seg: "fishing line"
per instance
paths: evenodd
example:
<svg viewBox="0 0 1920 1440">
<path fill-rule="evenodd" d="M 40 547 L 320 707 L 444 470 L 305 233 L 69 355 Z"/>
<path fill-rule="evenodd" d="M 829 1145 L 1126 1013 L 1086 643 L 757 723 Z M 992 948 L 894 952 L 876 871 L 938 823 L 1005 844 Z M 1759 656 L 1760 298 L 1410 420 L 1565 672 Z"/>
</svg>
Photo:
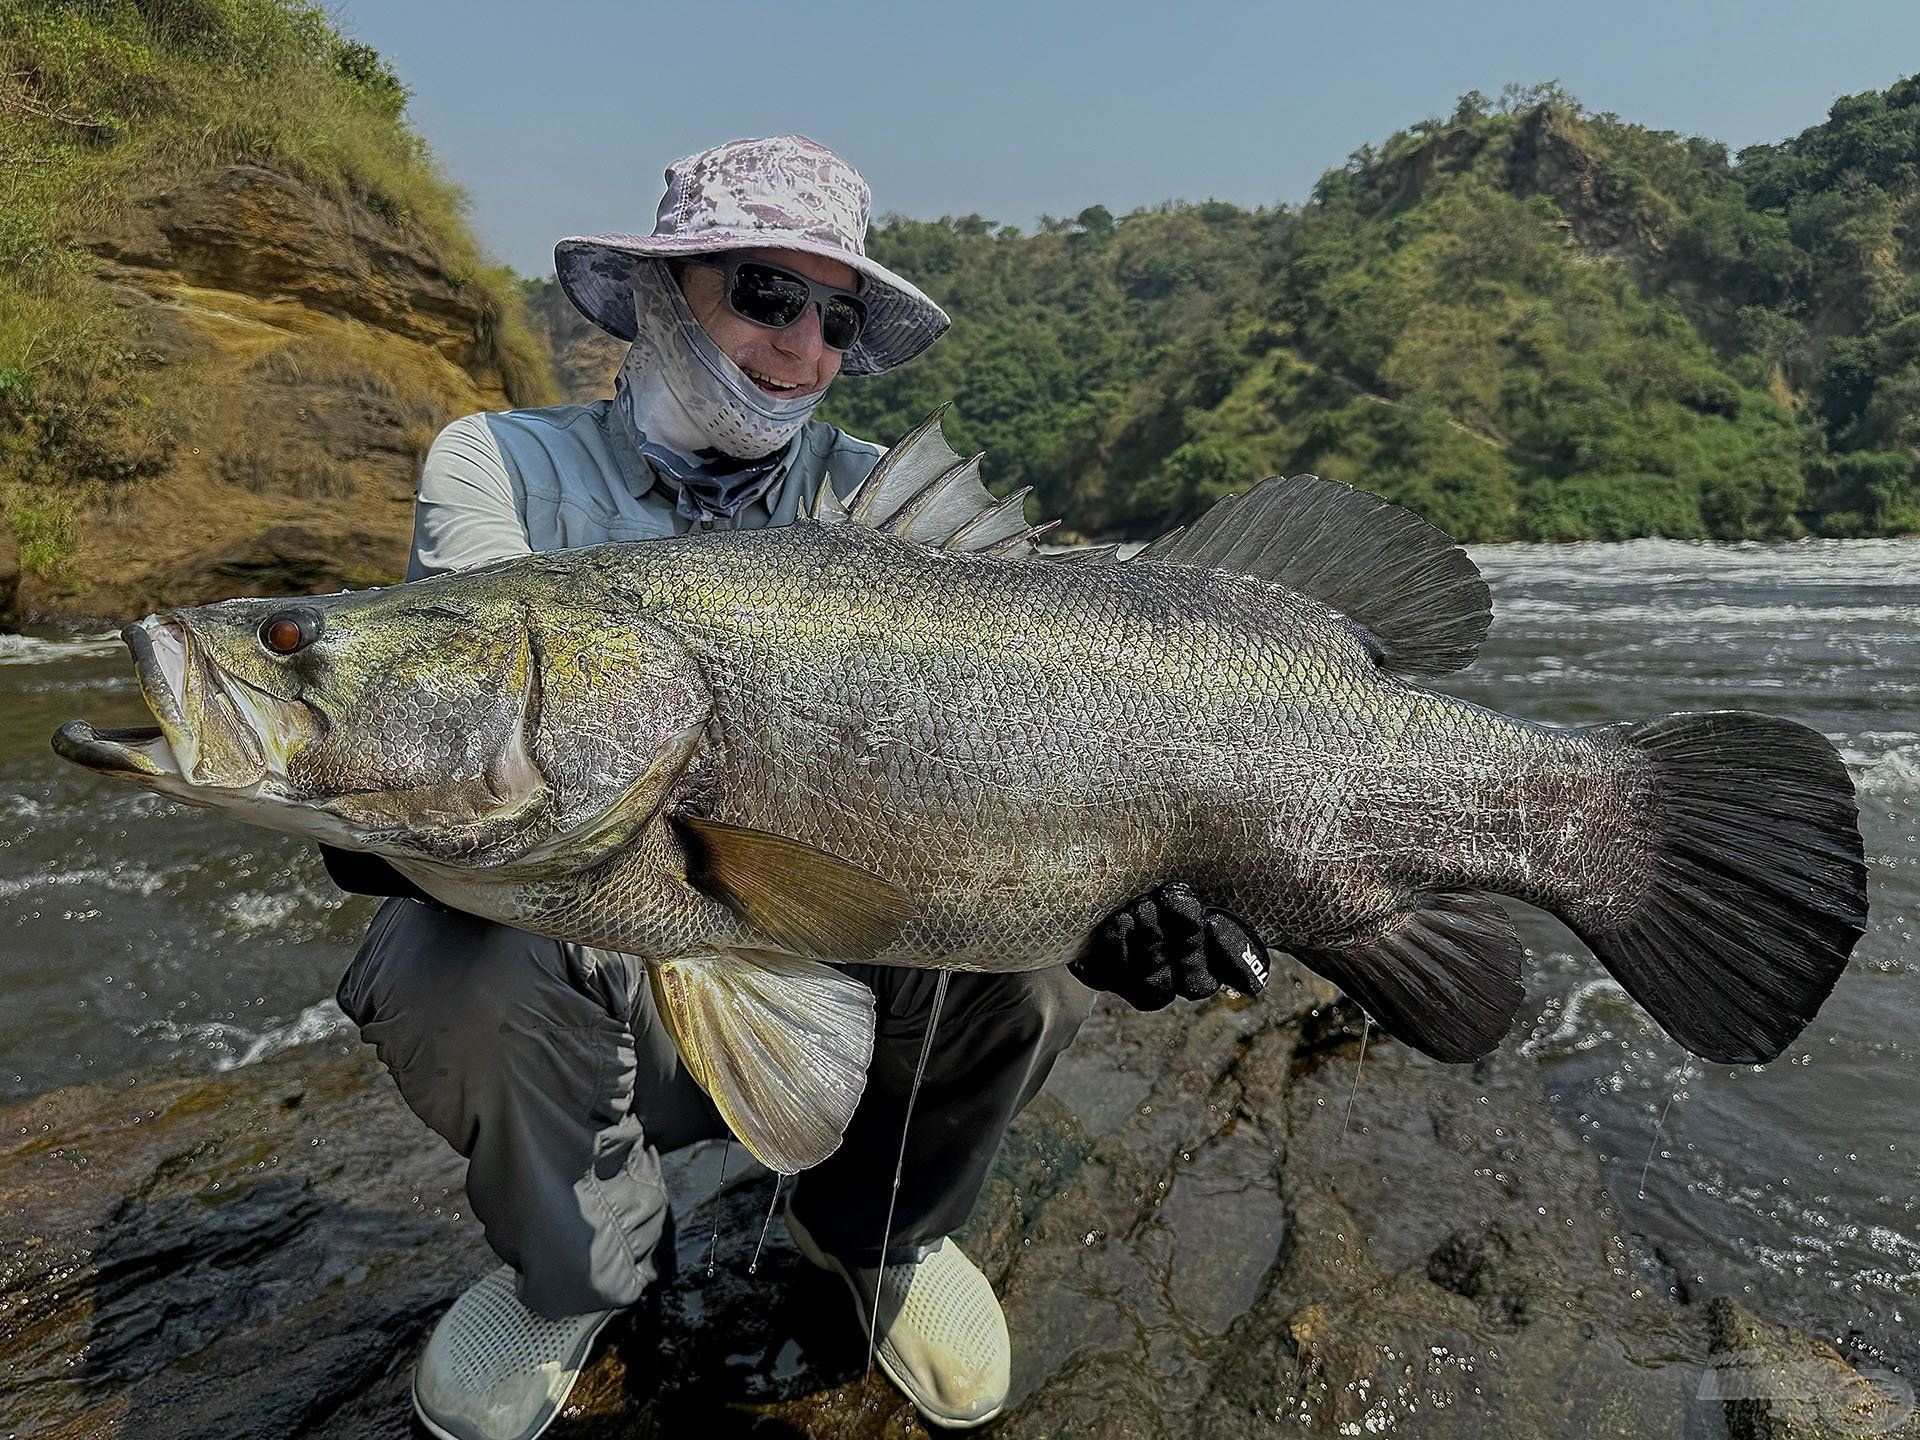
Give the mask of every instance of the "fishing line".
<svg viewBox="0 0 1920 1440">
<path fill-rule="evenodd" d="M 1646 1196 L 1645 1183 L 1665 1124 L 1673 1104 L 1684 1092 L 1684 1088 L 1691 1080 L 1691 1056 L 1683 1064 L 1680 1076 L 1659 1114 L 1640 1176 L 1638 1187 L 1638 1198 L 1644 1200 Z"/>
<path fill-rule="evenodd" d="M 716 1209 L 714 1227 L 705 1274 L 709 1279 L 714 1275 L 721 1221 L 719 1213 L 719 1204 L 723 1195 L 732 1138 L 730 1134 L 725 1139 L 719 1177 L 715 1189 L 713 1198 Z"/>
<path fill-rule="evenodd" d="M 1349 1101 L 1344 1119 L 1341 1138 L 1344 1143 L 1350 1126 L 1354 1105 L 1363 1068 L 1370 1028 L 1370 1016 L 1363 1009 L 1363 1030 L 1358 1060 L 1350 1091 Z"/>
<path fill-rule="evenodd" d="M 878 1305 L 887 1267 L 886 1257 L 898 1195 L 902 1183 L 909 1130 L 924 1072 L 928 1062 L 949 979 L 950 971 L 939 970 L 925 1033 L 903 1119 L 902 1136 L 894 1174 L 871 1304 L 866 1375 L 871 1378 L 877 1342 Z"/>
<path fill-rule="evenodd" d="M 779 1197 L 782 1184 L 786 1176 L 780 1172 L 775 1172 L 773 1191 L 753 1257 L 748 1267 L 748 1274 L 753 1275 L 757 1273 L 758 1262 L 762 1252 Z"/>
</svg>

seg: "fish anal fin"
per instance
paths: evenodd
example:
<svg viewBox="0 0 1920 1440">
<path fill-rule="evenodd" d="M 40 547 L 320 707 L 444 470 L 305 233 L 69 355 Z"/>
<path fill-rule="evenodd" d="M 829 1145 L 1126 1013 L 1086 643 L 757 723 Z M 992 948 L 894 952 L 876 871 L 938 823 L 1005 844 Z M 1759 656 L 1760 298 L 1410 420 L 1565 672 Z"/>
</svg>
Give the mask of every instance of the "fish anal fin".
<svg viewBox="0 0 1920 1440">
<path fill-rule="evenodd" d="M 1346 991 L 1387 1032 L 1433 1058 L 1448 1061 L 1474 1060 L 1494 1049 L 1509 1030 L 1525 993 L 1520 977 L 1523 949 L 1508 915 L 1497 901 L 1483 894 L 1443 894 L 1427 897 L 1420 908 L 1393 917 L 1386 925 L 1339 948 L 1295 950 L 1299 960 Z"/>
<path fill-rule="evenodd" d="M 648 970 L 654 1002 L 689 1071 L 713 1101 L 732 1130 L 758 1160 L 779 1173 L 792 1174 L 818 1164 L 837 1149 L 864 1089 L 874 1040 L 874 996 L 866 986 L 819 962 L 775 952 L 731 951 L 658 963 Z"/>
<path fill-rule="evenodd" d="M 915 908 L 910 898 L 891 882 L 852 862 L 793 838 L 694 816 L 678 815 L 673 820 L 687 851 L 687 879 L 693 887 L 715 899 L 767 939 L 789 950 L 838 962 L 865 961 L 890 944 Z"/>
<path fill-rule="evenodd" d="M 1368 634 L 1384 668 L 1411 675 L 1437 676 L 1470 664 L 1491 623 L 1490 590 L 1469 556 L 1454 540 L 1410 510 L 1339 482 L 1304 475 L 1269 478 L 1243 495 L 1223 498 L 1191 525 L 1152 542 L 1134 558 L 1230 571 L 1284 584 L 1336 610 Z"/>
</svg>

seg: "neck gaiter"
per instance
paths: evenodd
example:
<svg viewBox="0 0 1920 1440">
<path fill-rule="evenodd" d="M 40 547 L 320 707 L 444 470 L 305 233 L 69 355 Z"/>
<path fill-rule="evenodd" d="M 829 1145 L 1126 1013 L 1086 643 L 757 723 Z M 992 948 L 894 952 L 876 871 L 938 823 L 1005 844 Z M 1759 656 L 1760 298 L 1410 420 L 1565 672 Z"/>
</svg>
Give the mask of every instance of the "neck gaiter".
<svg viewBox="0 0 1920 1440">
<path fill-rule="evenodd" d="M 642 261 L 632 273 L 637 333 L 616 381 L 616 408 L 629 426 L 641 454 L 678 490 L 678 512 L 694 520 L 730 518 L 771 484 L 783 450 L 809 419 L 825 391 L 784 400 L 763 392 L 714 342 L 689 309 L 678 285 L 663 262 Z"/>
</svg>

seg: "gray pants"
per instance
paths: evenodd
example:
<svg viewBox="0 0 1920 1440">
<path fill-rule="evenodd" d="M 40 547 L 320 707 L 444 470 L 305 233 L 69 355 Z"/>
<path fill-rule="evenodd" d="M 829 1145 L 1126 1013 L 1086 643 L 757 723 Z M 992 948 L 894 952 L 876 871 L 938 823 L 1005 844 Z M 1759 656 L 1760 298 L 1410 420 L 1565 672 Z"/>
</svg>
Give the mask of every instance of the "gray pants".
<svg viewBox="0 0 1920 1440">
<path fill-rule="evenodd" d="M 728 1132 L 716 1109 L 684 1068 L 653 1007 L 642 962 L 633 956 L 564 943 L 408 900 L 386 901 L 339 989 L 338 1002 L 388 1067 L 413 1111 L 468 1159 L 467 1196 L 492 1248 L 519 1272 L 524 1303 L 549 1317 L 631 1305 L 657 1275 L 652 1256 L 668 1217 L 659 1153 Z M 1059 968 L 1025 975 L 952 975 L 911 1126 L 888 1259 L 915 1258 L 967 1219 L 1011 1118 L 1029 1102 L 1089 1011 L 1093 994 Z M 923 1041 L 936 976 L 929 971 L 849 966 L 877 996 L 876 1038 L 868 1085 L 839 1150 L 796 1182 L 791 1204 L 811 1233 L 828 1251 L 865 1264 L 877 1259 L 910 1086 Z"/>
</svg>

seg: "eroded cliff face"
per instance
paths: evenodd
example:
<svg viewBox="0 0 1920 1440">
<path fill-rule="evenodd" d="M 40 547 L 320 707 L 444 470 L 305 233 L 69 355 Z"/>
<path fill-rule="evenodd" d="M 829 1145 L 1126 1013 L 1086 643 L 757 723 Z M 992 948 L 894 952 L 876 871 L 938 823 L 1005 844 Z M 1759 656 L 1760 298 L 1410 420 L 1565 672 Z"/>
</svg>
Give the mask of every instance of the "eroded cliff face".
<svg viewBox="0 0 1920 1440">
<path fill-rule="evenodd" d="M 71 236 L 112 298 L 125 352 L 97 475 L 73 478 L 67 552 L 53 564 L 27 568 L 15 606 L 17 616 L 126 618 L 162 604 L 194 603 L 240 593 L 298 593 L 391 581 L 403 573 L 418 466 L 437 428 L 458 415 L 511 403 L 487 342 L 490 318 L 483 292 L 444 267 L 420 229 L 258 166 L 236 163 L 172 184 Z"/>
<path fill-rule="evenodd" d="M 553 356 L 556 380 L 567 400 L 580 403 L 612 395 L 617 374 L 627 354 L 628 345 L 605 332 L 581 315 L 566 297 L 556 279 L 543 281 L 528 306 L 530 324 L 546 343 Z"/>
<path fill-rule="evenodd" d="M 1679 214 L 1639 196 L 1609 195 L 1604 175 L 1612 160 L 1596 149 L 1563 107 L 1541 104 L 1517 117 L 1511 134 L 1503 138 L 1501 183 L 1514 196 L 1546 196 L 1560 209 L 1565 240 L 1593 260 L 1618 259 L 1639 284 L 1648 285 L 1665 278 L 1661 269 Z M 1450 175 L 1470 169 L 1487 150 L 1488 135 L 1472 126 L 1458 125 L 1434 135 L 1390 164 L 1392 183 L 1383 207 L 1391 213 L 1416 205 Z"/>
<path fill-rule="evenodd" d="M 1594 259 L 1619 259 L 1638 283 L 1649 285 L 1661 277 L 1660 267 L 1679 217 L 1672 208 L 1658 206 L 1643 197 L 1607 197 L 1601 177 L 1610 160 L 1591 149 L 1561 111 L 1542 105 L 1524 115 L 1515 132 L 1509 156 L 1508 185 L 1517 194 L 1541 194 L 1553 199 L 1566 219 L 1570 240 Z"/>
</svg>

